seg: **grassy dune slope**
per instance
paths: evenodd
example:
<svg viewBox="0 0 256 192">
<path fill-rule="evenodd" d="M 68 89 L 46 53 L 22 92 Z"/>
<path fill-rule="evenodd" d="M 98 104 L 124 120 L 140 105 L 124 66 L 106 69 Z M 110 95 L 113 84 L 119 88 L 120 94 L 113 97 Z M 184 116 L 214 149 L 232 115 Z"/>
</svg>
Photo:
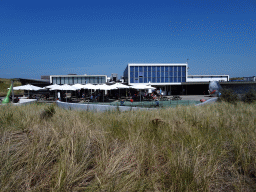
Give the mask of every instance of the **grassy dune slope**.
<svg viewBox="0 0 256 192">
<path fill-rule="evenodd" d="M 97 113 L 65 110 L 55 107 L 56 113 L 51 117 L 49 106 L 37 104 L 17 107 L 5 105 L 0 107 L 0 191 L 140 191 L 256 191 L 256 103 L 249 105 L 241 103 L 234 105 L 217 103 L 217 104 L 199 107 L 179 107 L 156 111 L 118 112 Z"/>
<path fill-rule="evenodd" d="M 7 92 L 8 92 L 8 88 L 10 88 L 11 84 L 11 79 L 6 79 L 0 78 L 0 97 L 2 97 L 6 96 Z M 16 87 L 14 86 L 19 86 L 22 84 L 18 81 L 14 81 L 14 85 L 12 86 Z M 23 91 L 19 90 L 20 91 L 14 91 L 14 94 L 23 94 Z"/>
</svg>

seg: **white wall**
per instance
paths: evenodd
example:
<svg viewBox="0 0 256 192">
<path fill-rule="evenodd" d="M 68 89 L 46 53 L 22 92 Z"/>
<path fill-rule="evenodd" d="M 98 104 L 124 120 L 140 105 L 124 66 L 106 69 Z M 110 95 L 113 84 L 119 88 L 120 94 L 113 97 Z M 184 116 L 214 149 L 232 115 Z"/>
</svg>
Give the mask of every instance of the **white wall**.
<svg viewBox="0 0 256 192">
<path fill-rule="evenodd" d="M 229 80 L 229 76 L 228 75 L 222 76 L 205 76 L 201 75 L 203 76 L 188 76 L 187 78 L 187 82 L 202 82 L 217 81 L 227 81 Z"/>
</svg>

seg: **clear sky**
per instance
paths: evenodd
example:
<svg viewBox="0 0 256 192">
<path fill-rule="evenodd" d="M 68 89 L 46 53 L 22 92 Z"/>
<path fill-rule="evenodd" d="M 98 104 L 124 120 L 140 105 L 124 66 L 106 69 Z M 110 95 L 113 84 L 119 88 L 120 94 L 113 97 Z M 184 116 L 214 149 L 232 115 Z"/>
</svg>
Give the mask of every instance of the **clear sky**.
<svg viewBox="0 0 256 192">
<path fill-rule="evenodd" d="M 114 72 L 120 77 L 128 63 L 184 63 L 188 61 L 190 75 L 199 75 L 204 74 L 208 75 L 227 74 L 231 77 L 244 76 L 256 76 L 256 0 L 165 0 L 145 1 L 141 0 L 119 1 L 96 0 L 92 1 L 78 0 L 68 1 L 50 0 L 0 0 L 0 78 L 25 78 L 40 79 L 42 75 L 62 75 L 73 73 L 80 75 L 85 74 L 93 75 L 97 74 L 110 76 Z"/>
</svg>

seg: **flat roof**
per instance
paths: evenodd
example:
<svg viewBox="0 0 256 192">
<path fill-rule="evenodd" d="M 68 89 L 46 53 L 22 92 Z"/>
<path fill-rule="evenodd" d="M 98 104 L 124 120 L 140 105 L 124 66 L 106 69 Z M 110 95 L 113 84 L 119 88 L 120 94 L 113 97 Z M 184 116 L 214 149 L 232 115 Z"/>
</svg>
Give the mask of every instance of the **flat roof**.
<svg viewBox="0 0 256 192">
<path fill-rule="evenodd" d="M 106 75 L 50 75 L 50 77 L 89 77 L 102 76 L 108 76 Z"/>
<path fill-rule="evenodd" d="M 169 66 L 174 65 L 180 66 L 189 65 L 186 63 L 128 63 L 129 66 L 134 66 L 138 65 L 145 66 L 151 66 L 158 65 L 160 66 L 171 65 Z"/>
</svg>

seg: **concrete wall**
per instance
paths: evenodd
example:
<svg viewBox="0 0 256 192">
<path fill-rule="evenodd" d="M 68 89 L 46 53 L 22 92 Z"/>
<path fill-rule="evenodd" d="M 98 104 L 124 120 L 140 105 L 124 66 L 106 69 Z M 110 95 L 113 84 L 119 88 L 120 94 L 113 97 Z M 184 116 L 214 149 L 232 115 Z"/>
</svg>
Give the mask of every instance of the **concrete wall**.
<svg viewBox="0 0 256 192">
<path fill-rule="evenodd" d="M 69 103 L 58 101 L 55 103 L 60 107 L 65 109 L 76 110 L 92 111 L 97 112 L 113 111 L 115 110 L 124 111 L 128 111 L 145 110 L 155 110 L 155 108 L 143 108 L 137 107 L 119 106 L 102 105 L 94 104 L 85 104 L 73 103 Z"/>
</svg>

